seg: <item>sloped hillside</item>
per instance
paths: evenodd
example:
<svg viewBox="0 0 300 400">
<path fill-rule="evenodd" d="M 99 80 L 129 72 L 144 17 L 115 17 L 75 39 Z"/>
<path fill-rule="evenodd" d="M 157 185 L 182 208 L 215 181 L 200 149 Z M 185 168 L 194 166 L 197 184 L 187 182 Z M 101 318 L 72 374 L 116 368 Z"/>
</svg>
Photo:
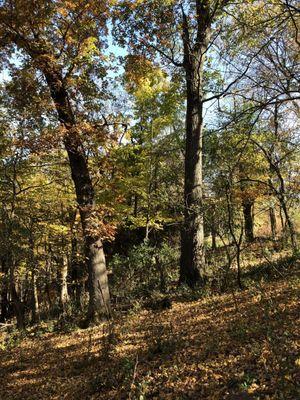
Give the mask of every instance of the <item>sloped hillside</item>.
<svg viewBox="0 0 300 400">
<path fill-rule="evenodd" d="M 294 268 L 290 276 L 266 283 L 262 282 L 245 291 L 213 296 L 196 301 L 174 301 L 171 309 L 160 311 L 143 310 L 117 319 L 112 323 L 86 330 L 78 330 L 68 334 L 47 333 L 39 335 L 33 332 L 17 345 L 10 345 L 7 337 L 1 353 L 0 386 L 0 398 L 6 400 L 67 399 L 255 399 L 294 400 L 298 398 L 297 384 L 300 362 L 297 338 L 299 334 L 299 281 Z"/>
</svg>

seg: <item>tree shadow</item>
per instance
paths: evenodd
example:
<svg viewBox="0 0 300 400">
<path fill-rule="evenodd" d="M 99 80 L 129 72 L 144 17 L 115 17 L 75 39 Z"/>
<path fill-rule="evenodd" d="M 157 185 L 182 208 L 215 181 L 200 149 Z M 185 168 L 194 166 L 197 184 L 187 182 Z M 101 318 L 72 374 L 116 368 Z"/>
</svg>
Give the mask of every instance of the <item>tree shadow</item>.
<svg viewBox="0 0 300 400">
<path fill-rule="evenodd" d="M 294 400 L 296 396 L 296 371 L 297 365 L 296 330 L 295 322 L 298 317 L 298 288 L 294 280 L 282 279 L 275 282 L 271 281 L 245 291 L 225 294 L 187 303 L 175 302 L 171 309 L 158 312 L 146 310 L 115 322 L 109 329 L 108 325 L 64 335 L 48 334 L 34 340 L 27 340 L 10 351 L 1 350 L 0 389 L 0 398 L 21 400 L 48 399 L 175 399 L 231 399 L 264 398 Z"/>
</svg>

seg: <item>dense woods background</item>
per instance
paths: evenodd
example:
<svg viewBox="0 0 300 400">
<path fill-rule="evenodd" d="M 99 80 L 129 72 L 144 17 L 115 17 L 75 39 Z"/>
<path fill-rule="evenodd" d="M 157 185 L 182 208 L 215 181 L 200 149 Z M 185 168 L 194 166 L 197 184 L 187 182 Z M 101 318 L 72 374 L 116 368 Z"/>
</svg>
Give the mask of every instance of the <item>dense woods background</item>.
<svg viewBox="0 0 300 400">
<path fill-rule="evenodd" d="M 83 366 L 78 368 L 85 386 L 97 363 L 104 363 L 103 375 L 84 387 L 84 398 L 173 399 L 221 399 L 226 398 L 297 399 L 295 368 L 299 365 L 295 341 L 299 258 L 300 194 L 299 99 L 300 67 L 299 4 L 292 0 L 192 0 L 99 1 L 85 0 L 2 0 L 0 4 L 0 57 L 1 69 L 0 94 L 0 290 L 2 354 L 4 362 L 3 379 L 9 371 L 7 356 L 12 349 L 22 349 L 23 342 L 45 335 L 51 347 L 64 340 L 54 335 L 69 332 L 69 339 L 78 349 L 77 362 L 84 352 Z M 53 377 L 53 386 L 62 386 L 66 397 L 59 397 L 36 378 L 43 397 L 38 396 L 27 381 L 20 393 L 17 383 L 4 389 L 3 398 L 83 398 L 74 386 L 73 360 L 65 364 L 69 384 L 59 384 Z M 132 331 L 138 349 L 117 362 L 113 353 Z M 182 372 L 181 377 L 173 370 L 165 375 L 154 362 L 156 356 L 164 366 L 169 356 Z M 209 360 L 217 345 L 220 357 L 218 373 Z M 245 355 L 236 368 L 224 359 Z M 52 352 L 45 363 L 55 369 L 57 354 Z M 243 367 L 264 356 L 256 371 Z M 146 342 L 153 359 L 149 360 L 142 349 Z M 247 318 L 258 331 L 248 333 Z M 230 328 L 224 327 L 225 319 L 235 317 Z M 113 367 L 117 377 L 111 382 L 108 371 Z M 175 357 L 183 352 L 183 366 Z M 33 356 L 26 346 L 27 363 Z M 87 340 L 87 351 L 80 347 L 83 340 Z M 215 335 L 220 344 L 213 343 L 210 335 Z M 253 339 L 255 344 L 247 350 L 247 343 Z M 41 344 L 33 342 L 32 347 L 37 350 Z M 13 356 L 14 366 L 21 362 Z"/>
</svg>

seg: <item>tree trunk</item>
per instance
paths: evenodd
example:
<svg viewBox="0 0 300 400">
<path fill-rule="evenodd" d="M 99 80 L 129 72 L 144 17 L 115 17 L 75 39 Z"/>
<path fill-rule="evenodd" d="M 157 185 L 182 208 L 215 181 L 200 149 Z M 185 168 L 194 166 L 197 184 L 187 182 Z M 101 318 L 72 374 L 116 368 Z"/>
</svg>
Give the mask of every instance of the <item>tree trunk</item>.
<svg viewBox="0 0 300 400">
<path fill-rule="evenodd" d="M 136 193 L 134 196 L 134 201 L 133 216 L 136 217 L 137 217 L 138 213 L 138 196 Z"/>
<path fill-rule="evenodd" d="M 32 283 L 32 302 L 31 300 L 32 306 L 32 323 L 35 323 L 39 321 L 39 303 L 38 294 L 37 283 L 36 274 L 34 270 L 34 268 L 31 273 Z"/>
<path fill-rule="evenodd" d="M 51 246 L 47 247 L 49 246 L 45 245 L 45 253 L 47 254 L 46 263 L 45 268 L 46 266 L 46 276 L 45 291 L 47 306 L 49 314 L 51 313 L 53 307 L 53 303 L 52 301 L 50 288 L 51 286 L 51 269 L 52 259 L 51 250 Z"/>
<path fill-rule="evenodd" d="M 271 206 L 269 209 L 270 224 L 271 228 L 271 232 L 272 240 L 276 240 L 277 232 L 277 226 L 275 210 L 274 206 Z"/>
<path fill-rule="evenodd" d="M 210 2 L 206 0 L 204 1 L 196 1 L 195 5 L 196 9 L 196 36 L 193 40 L 190 29 L 190 25 L 183 6 L 181 7 L 182 15 L 182 34 L 184 58 L 183 63 L 185 71 L 187 108 L 186 111 L 185 167 L 184 192 L 184 222 L 181 234 L 180 283 L 185 283 L 192 287 L 199 283 L 204 283 L 207 272 L 205 268 L 204 230 L 203 199 L 202 149 L 203 137 L 203 88 L 204 62 L 211 35 L 211 25 Z"/>
<path fill-rule="evenodd" d="M 186 67 L 187 102 L 186 121 L 185 171 L 184 190 L 184 223 L 181 235 L 180 283 L 185 283 L 192 287 L 200 281 L 204 280 L 205 272 L 204 226 L 203 205 L 203 189 L 202 166 L 203 117 L 202 89 L 203 59 L 200 68 L 196 68 L 194 64 Z"/>
<path fill-rule="evenodd" d="M 217 249 L 216 238 L 216 231 L 212 228 L 211 232 L 212 242 L 212 250 L 216 250 Z"/>
<path fill-rule="evenodd" d="M 166 283 L 166 278 L 165 269 L 161 261 L 159 256 L 157 255 L 155 256 L 156 266 L 157 268 L 159 273 L 160 279 L 160 289 L 161 293 L 166 293 L 167 286 Z"/>
<path fill-rule="evenodd" d="M 9 285 L 8 270 L 7 263 L 5 257 L 1 257 L 1 271 L 3 275 L 2 279 L 1 294 L 1 313 L 0 320 L 1 322 L 5 322 L 9 317 L 9 298 L 8 300 L 9 292 Z"/>
<path fill-rule="evenodd" d="M 59 281 L 60 285 L 59 290 L 59 298 L 60 308 L 62 313 L 65 313 L 67 304 L 69 301 L 68 289 L 67 285 L 68 265 L 68 259 L 65 253 L 62 257 L 61 262 L 61 267 L 59 277 Z"/>
<path fill-rule="evenodd" d="M 254 231 L 253 214 L 252 214 L 254 202 L 252 200 L 245 198 L 242 205 L 243 209 L 244 220 L 245 232 L 245 238 L 248 243 L 250 243 L 254 241 Z"/>
<path fill-rule="evenodd" d="M 292 247 L 293 253 L 296 253 L 298 248 L 297 244 L 296 235 L 296 234 L 293 222 L 289 214 L 289 212 L 286 203 L 284 194 L 283 196 L 282 194 L 279 198 L 281 206 L 282 209 L 285 217 L 286 223 L 288 228 L 288 232 L 289 234 Z"/>
<path fill-rule="evenodd" d="M 216 250 L 217 248 L 217 241 L 216 243 L 217 235 L 216 217 L 215 212 L 215 206 L 213 206 L 211 212 L 212 213 L 211 220 L 211 232 L 212 246 L 212 250 Z"/>
<path fill-rule="evenodd" d="M 88 254 L 90 254 L 89 264 L 89 275 L 88 279 L 89 287 L 89 295 L 90 295 L 88 311 L 88 321 L 96 321 L 99 317 L 103 317 L 110 318 L 110 299 L 108 287 L 108 280 L 105 259 L 102 242 L 99 238 L 97 242 L 91 241 L 87 243 L 88 247 Z M 99 315 L 99 309 L 101 306 L 101 312 Z"/>
<path fill-rule="evenodd" d="M 199 104 L 199 97 L 193 95 L 188 88 L 187 116 L 186 117 L 186 143 L 185 166 L 185 177 L 184 200 L 185 209 L 184 212 L 184 226 L 182 231 L 181 244 L 180 281 L 186 283 L 190 286 L 194 286 L 197 282 L 201 280 L 201 274 L 205 264 L 204 241 L 203 195 L 202 184 L 202 104 Z"/>
<path fill-rule="evenodd" d="M 85 256 L 88 267 L 89 279 L 89 293 L 88 322 L 96 322 L 104 316 L 108 316 L 110 308 L 110 299 L 106 265 L 102 242 L 99 236 L 99 225 L 95 201 L 94 191 L 82 142 L 76 125 L 75 118 L 68 97 L 68 93 L 64 87 L 63 80 L 60 72 L 55 65 L 41 64 L 41 68 L 46 78 L 51 94 L 53 100 L 55 104 L 59 119 L 66 131 L 64 137 L 64 143 L 68 154 L 72 177 L 75 187 L 77 200 L 79 208 L 85 244 Z"/>
<path fill-rule="evenodd" d="M 282 209 L 282 207 L 280 203 L 279 211 L 280 217 L 281 227 L 281 231 L 282 235 L 285 235 L 286 225 L 285 221 L 284 220 Z"/>
<path fill-rule="evenodd" d="M 10 270 L 10 290 L 12 302 L 14 313 L 16 317 L 17 323 L 17 327 L 19 330 L 23 330 L 25 326 L 24 309 L 24 308 L 16 289 L 15 282 L 14 265 L 11 265 Z"/>
<path fill-rule="evenodd" d="M 78 310 L 82 310 L 82 295 L 84 287 L 83 283 L 82 282 L 78 282 L 76 285 L 75 292 L 75 303 Z"/>
<path fill-rule="evenodd" d="M 275 191 L 278 199 L 280 203 L 281 208 L 284 214 L 293 252 L 294 255 L 298 252 L 298 248 L 295 229 L 294 224 L 291 218 L 288 210 L 287 201 L 285 182 L 281 172 L 280 165 L 276 161 L 276 157 L 274 161 L 272 160 L 272 156 L 265 151 L 264 152 L 269 162 L 270 170 L 271 174 L 273 172 L 276 174 L 279 181 L 279 191 Z M 278 138 L 279 123 L 278 118 L 278 109 L 279 105 L 276 101 L 275 105 L 274 114 L 275 136 Z"/>
<path fill-rule="evenodd" d="M 271 170 L 275 172 L 280 183 L 279 191 L 277 194 L 278 199 L 280 203 L 281 208 L 284 214 L 288 231 L 290 238 L 293 253 L 297 253 L 298 249 L 296 234 L 293 221 L 292 220 L 289 213 L 286 200 L 286 193 L 285 182 L 280 170 L 280 168 L 275 164 L 270 162 L 270 164 Z"/>
<path fill-rule="evenodd" d="M 241 246 L 243 239 L 244 230 L 242 226 L 238 237 L 234 224 L 234 212 L 232 198 L 232 182 L 226 188 L 226 200 L 227 204 L 228 222 L 229 232 L 235 246 L 236 251 L 237 275 L 237 282 L 240 289 L 244 288 L 241 277 Z M 231 260 L 228 265 L 231 266 Z M 229 257 L 230 260 L 230 254 Z"/>
<path fill-rule="evenodd" d="M 82 310 L 81 300 L 83 289 L 83 279 L 84 273 L 83 269 L 81 265 L 79 265 L 79 261 L 77 255 L 77 242 L 76 233 L 72 232 L 71 249 L 71 272 L 70 270 L 72 286 L 71 287 L 71 295 L 76 306 L 78 310 Z"/>
<path fill-rule="evenodd" d="M 31 302 L 30 301 L 31 307 L 31 321 L 33 324 L 39 321 L 39 301 L 38 296 L 37 281 L 36 272 L 35 249 L 35 245 L 34 238 L 32 230 L 30 230 L 29 241 L 29 247 L 31 252 L 30 256 L 31 260 L 30 262 L 31 266 Z"/>
</svg>

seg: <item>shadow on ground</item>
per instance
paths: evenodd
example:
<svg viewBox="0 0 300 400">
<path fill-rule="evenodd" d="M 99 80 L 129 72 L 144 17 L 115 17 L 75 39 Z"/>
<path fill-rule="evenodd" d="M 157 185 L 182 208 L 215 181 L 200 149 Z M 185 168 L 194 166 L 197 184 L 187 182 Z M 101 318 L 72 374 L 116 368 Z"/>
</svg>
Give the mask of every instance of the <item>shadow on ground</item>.
<svg viewBox="0 0 300 400">
<path fill-rule="evenodd" d="M 24 340 L 19 346 L 9 350 L 1 350 L 0 387 L 0 398 L 10 400 L 61 399 L 175 399 L 219 399 L 258 399 L 295 400 L 299 395 L 297 391 L 297 368 L 300 364 L 297 345 L 299 281 L 294 267 L 289 275 L 277 280 L 260 283 L 243 292 L 235 292 L 191 302 L 175 302 L 172 309 L 159 312 L 145 311 L 120 319 L 111 324 L 88 330 L 81 330 L 64 335 L 46 334 L 39 338 Z"/>
</svg>

